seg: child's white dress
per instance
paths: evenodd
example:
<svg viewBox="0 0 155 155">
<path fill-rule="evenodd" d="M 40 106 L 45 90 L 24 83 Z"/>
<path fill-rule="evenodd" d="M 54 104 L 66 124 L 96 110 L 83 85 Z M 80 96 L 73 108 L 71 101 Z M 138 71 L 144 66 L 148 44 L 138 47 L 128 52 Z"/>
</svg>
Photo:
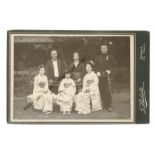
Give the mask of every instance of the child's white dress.
<svg viewBox="0 0 155 155">
<path fill-rule="evenodd" d="M 66 78 L 62 80 L 59 87 L 58 92 L 59 92 L 57 98 L 57 102 L 60 106 L 60 111 L 63 112 L 70 112 L 72 110 L 73 98 L 76 92 L 76 86 L 74 81 L 70 78 L 68 79 Z"/>
<path fill-rule="evenodd" d="M 41 76 L 42 75 L 37 75 L 34 79 L 34 87 L 32 101 L 33 99 L 33 105 L 36 110 L 43 110 L 41 111 L 45 112 L 53 111 L 53 104 L 54 100 L 56 97 L 56 95 L 52 93 L 51 92 L 48 88 L 48 80 L 46 76 L 45 75 Z"/>
<path fill-rule="evenodd" d="M 74 97 L 75 103 L 76 103 L 76 107 L 75 110 L 82 114 L 87 114 L 91 112 L 98 111 L 102 109 L 100 96 L 98 84 L 99 82 L 99 80 L 95 72 L 90 72 L 92 73 L 87 73 L 84 78 L 83 81 L 83 85 L 82 92 L 81 92 Z M 90 104 L 92 103 L 92 109 L 90 105 Z"/>
</svg>

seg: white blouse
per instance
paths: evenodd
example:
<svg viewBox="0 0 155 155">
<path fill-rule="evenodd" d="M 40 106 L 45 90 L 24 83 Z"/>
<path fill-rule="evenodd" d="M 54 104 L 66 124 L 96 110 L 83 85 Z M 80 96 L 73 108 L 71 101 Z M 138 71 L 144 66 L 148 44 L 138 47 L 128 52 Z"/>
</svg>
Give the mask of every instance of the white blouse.
<svg viewBox="0 0 155 155">
<path fill-rule="evenodd" d="M 57 77 L 59 77 L 58 66 L 57 61 L 53 61 L 54 72 L 54 76 Z"/>
</svg>

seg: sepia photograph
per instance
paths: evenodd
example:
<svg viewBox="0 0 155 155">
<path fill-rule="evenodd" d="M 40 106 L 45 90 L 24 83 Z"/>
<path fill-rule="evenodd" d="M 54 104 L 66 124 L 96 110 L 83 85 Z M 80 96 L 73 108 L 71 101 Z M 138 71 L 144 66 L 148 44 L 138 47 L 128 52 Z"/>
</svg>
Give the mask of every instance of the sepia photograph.
<svg viewBox="0 0 155 155">
<path fill-rule="evenodd" d="M 84 123 L 115 122 L 134 123 L 135 119 L 135 87 L 134 82 L 135 74 L 135 34 L 131 33 L 113 32 L 109 33 L 103 32 L 86 32 L 84 31 L 80 32 L 76 31 L 44 32 L 23 32 L 19 32 L 9 33 L 8 43 L 9 61 L 9 91 L 8 116 L 10 122 L 33 123 L 55 123 L 64 122 L 79 123 L 86 122 Z"/>
</svg>

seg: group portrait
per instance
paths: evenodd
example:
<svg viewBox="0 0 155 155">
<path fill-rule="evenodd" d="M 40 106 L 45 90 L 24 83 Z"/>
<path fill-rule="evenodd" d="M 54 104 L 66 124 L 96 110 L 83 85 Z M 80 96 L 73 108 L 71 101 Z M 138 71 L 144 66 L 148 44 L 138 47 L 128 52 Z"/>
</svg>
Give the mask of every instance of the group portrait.
<svg viewBox="0 0 155 155">
<path fill-rule="evenodd" d="M 134 35 L 125 33 L 127 34 L 112 33 L 108 34 L 104 33 L 83 33 L 85 32 L 77 33 L 70 32 L 62 33 L 15 33 L 10 37 L 11 65 L 10 72 L 11 76 L 10 107 L 10 119 L 14 122 L 77 122 L 134 122 L 134 87 L 133 83 L 134 77 Z"/>
</svg>

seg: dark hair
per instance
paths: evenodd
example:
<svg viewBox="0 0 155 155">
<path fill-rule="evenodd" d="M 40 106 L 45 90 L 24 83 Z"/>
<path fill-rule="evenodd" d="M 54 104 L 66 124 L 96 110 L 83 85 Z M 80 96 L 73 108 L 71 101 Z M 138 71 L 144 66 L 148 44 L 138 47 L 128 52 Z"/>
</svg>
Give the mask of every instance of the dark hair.
<svg viewBox="0 0 155 155">
<path fill-rule="evenodd" d="M 92 70 L 94 70 L 94 62 L 90 61 L 89 60 L 86 64 L 87 66 L 87 64 L 91 66 Z"/>
<path fill-rule="evenodd" d="M 106 40 L 102 40 L 102 43 L 101 41 L 100 46 L 107 46 L 108 48 L 109 42 L 106 38 Z"/>
<path fill-rule="evenodd" d="M 71 70 L 68 68 L 66 69 L 65 70 L 65 74 L 71 74 Z"/>
<path fill-rule="evenodd" d="M 40 65 L 38 66 L 38 70 L 39 72 L 41 68 L 44 68 L 45 70 L 45 65 Z"/>
</svg>

